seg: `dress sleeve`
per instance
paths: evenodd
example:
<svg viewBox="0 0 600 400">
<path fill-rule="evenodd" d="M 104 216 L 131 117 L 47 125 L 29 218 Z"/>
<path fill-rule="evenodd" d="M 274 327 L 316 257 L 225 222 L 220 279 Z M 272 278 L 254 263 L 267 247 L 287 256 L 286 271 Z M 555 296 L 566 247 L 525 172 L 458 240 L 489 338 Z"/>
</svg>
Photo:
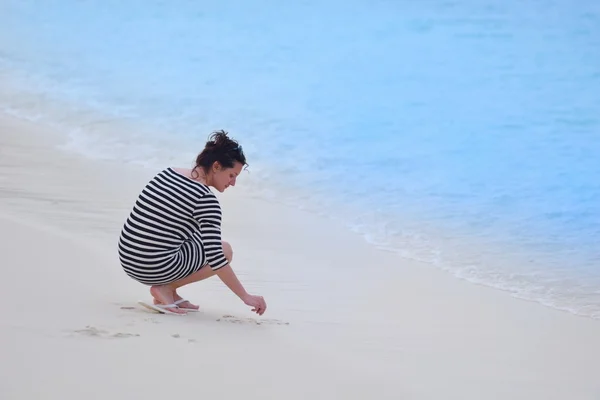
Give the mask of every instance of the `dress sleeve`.
<svg viewBox="0 0 600 400">
<path fill-rule="evenodd" d="M 221 228 L 222 214 L 220 205 L 214 193 L 210 192 L 200 197 L 193 214 L 195 220 L 199 223 L 202 239 L 207 260 L 212 270 L 215 271 L 227 265 L 228 261 L 223 250 L 221 235 Z"/>
</svg>

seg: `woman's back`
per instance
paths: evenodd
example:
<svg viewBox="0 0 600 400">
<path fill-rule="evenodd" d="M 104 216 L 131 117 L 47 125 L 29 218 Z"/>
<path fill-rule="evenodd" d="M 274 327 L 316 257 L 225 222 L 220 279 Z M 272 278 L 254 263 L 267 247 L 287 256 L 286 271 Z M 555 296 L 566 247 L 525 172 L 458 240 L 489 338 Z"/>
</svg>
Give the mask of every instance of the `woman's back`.
<svg viewBox="0 0 600 400">
<path fill-rule="evenodd" d="M 128 217 L 123 226 L 119 240 L 119 254 L 123 263 L 131 267 L 159 267 L 181 250 L 182 246 L 191 241 L 197 242 L 205 251 L 217 244 L 220 248 L 220 229 L 222 213 L 218 200 L 208 186 L 184 176 L 172 168 L 167 168 L 153 177 L 141 191 Z M 216 263 L 222 263 L 223 257 L 217 257 Z M 213 253 L 206 258 L 214 258 Z"/>
</svg>

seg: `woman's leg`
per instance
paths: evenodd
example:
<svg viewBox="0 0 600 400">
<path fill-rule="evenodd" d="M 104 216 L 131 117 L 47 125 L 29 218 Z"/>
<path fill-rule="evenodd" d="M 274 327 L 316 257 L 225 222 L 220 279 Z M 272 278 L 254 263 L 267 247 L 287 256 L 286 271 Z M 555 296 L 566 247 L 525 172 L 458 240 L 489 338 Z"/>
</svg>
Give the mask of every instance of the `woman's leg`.
<svg viewBox="0 0 600 400">
<path fill-rule="evenodd" d="M 177 289 L 186 285 L 206 279 L 216 275 L 216 271 L 212 270 L 209 265 L 206 265 L 198 271 L 180 280 L 164 285 L 156 285 L 151 287 L 150 291 L 155 300 L 155 303 L 166 304 L 171 304 L 175 301 L 182 298 L 176 292 Z M 223 249 L 227 260 L 231 263 L 233 255 L 232 246 L 227 242 L 222 240 Z M 185 313 L 185 311 L 180 309 L 168 308 L 169 311 L 180 313 Z"/>
</svg>

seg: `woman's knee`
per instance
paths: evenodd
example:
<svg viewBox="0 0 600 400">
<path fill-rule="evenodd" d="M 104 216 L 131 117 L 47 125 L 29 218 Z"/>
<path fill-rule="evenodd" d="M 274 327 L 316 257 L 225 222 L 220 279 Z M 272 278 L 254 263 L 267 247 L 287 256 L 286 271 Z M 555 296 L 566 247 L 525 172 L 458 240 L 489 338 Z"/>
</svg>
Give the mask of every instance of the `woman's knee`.
<svg viewBox="0 0 600 400">
<path fill-rule="evenodd" d="M 233 252 L 232 247 L 229 242 L 225 241 L 222 241 L 223 250 L 225 255 L 225 256 L 229 262 L 231 262 L 233 257 Z"/>
</svg>

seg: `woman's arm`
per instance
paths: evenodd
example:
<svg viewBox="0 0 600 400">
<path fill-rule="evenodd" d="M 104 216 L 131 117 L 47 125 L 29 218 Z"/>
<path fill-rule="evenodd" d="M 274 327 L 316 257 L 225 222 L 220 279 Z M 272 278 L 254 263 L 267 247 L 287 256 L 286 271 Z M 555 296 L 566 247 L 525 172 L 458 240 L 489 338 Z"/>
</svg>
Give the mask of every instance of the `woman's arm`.
<svg viewBox="0 0 600 400">
<path fill-rule="evenodd" d="M 253 307 L 252 311 L 258 313 L 256 314 L 261 315 L 267 310 L 266 302 L 262 296 L 251 295 L 246 291 L 229 264 L 217 270 L 216 273 L 226 286 L 233 292 L 247 305 Z"/>
<path fill-rule="evenodd" d="M 217 270 L 216 272 L 218 276 L 227 287 L 243 301 L 249 295 L 237 277 L 230 264 L 227 265 Z"/>
</svg>

